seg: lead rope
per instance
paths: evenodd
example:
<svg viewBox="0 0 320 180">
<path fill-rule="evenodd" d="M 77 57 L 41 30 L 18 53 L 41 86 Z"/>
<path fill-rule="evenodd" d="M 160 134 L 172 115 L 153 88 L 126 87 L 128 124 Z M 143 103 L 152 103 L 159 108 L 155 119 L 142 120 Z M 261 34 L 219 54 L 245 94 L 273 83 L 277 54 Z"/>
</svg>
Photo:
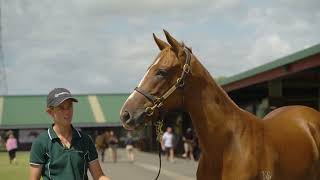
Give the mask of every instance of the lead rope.
<svg viewBox="0 0 320 180">
<path fill-rule="evenodd" d="M 157 135 L 156 139 L 158 142 L 158 148 L 159 164 L 159 168 L 158 173 L 155 179 L 156 180 L 158 180 L 159 174 L 160 176 L 161 168 L 161 140 L 163 133 L 162 129 L 163 125 L 163 119 L 160 119 L 162 120 L 158 120 L 154 125 L 156 130 L 156 135 Z"/>
</svg>

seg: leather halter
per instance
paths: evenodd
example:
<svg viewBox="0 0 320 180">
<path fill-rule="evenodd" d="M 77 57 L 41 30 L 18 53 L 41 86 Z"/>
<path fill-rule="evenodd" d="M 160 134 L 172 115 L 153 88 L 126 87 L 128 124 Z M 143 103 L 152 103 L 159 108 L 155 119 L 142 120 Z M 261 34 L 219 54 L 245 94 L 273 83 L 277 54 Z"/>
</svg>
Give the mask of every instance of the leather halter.
<svg viewBox="0 0 320 180">
<path fill-rule="evenodd" d="M 174 85 L 160 97 L 154 96 L 142 89 L 138 87 L 137 86 L 134 90 L 138 92 L 148 99 L 150 101 L 154 104 L 153 105 L 145 108 L 144 112 L 147 116 L 151 116 L 154 114 L 154 110 L 157 108 L 160 108 L 163 104 L 163 103 L 176 89 L 184 87 L 185 83 L 185 78 L 186 80 L 187 75 L 190 71 L 191 52 L 190 52 L 188 48 L 184 47 L 184 51 L 186 55 L 185 64 L 184 64 L 182 73 L 180 77 L 179 77 Z"/>
</svg>

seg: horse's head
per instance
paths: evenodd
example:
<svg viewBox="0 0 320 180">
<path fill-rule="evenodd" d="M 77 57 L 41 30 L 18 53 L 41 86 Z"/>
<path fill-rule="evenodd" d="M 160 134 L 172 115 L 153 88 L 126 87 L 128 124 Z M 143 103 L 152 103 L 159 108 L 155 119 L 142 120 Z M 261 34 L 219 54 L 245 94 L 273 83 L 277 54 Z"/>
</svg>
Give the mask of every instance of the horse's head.
<svg viewBox="0 0 320 180">
<path fill-rule="evenodd" d="M 176 109 L 181 108 L 183 101 L 183 94 L 181 90 L 185 83 L 190 69 L 191 54 L 191 50 L 176 40 L 166 31 L 164 31 L 168 43 L 165 42 L 159 39 L 153 34 L 154 39 L 161 52 L 158 55 L 153 63 L 148 69 L 142 80 L 125 102 L 120 112 L 120 116 L 123 126 L 128 129 L 131 130 L 137 129 L 144 126 L 148 122 L 157 119 L 158 117 L 166 112 Z"/>
</svg>

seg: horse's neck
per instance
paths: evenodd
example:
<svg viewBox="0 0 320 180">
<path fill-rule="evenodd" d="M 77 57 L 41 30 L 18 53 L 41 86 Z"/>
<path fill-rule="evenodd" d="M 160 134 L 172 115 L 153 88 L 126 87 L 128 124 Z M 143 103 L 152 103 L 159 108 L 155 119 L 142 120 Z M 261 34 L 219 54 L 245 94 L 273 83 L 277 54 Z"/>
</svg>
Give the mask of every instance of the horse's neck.
<svg viewBox="0 0 320 180">
<path fill-rule="evenodd" d="M 185 89 L 187 90 L 186 95 L 187 99 L 186 104 L 186 109 L 190 115 L 200 141 L 200 145 L 205 149 L 209 149 L 214 148 L 216 152 L 218 147 L 223 148 L 233 128 L 241 126 L 243 122 L 238 118 L 241 117 L 242 111 L 228 96 L 215 82 L 211 76 L 204 68 L 200 63 L 196 63 L 192 67 L 197 74 L 192 74 L 189 79 L 187 83 L 191 84 Z"/>
</svg>

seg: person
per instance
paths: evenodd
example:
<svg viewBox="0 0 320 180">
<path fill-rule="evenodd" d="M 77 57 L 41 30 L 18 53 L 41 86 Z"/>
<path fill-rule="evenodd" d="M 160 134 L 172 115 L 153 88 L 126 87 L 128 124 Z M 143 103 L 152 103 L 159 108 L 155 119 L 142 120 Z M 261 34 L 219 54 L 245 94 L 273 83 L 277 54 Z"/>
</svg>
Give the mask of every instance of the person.
<svg viewBox="0 0 320 180">
<path fill-rule="evenodd" d="M 194 136 L 191 128 L 188 128 L 186 131 L 186 132 L 182 139 L 184 143 L 184 155 L 183 153 L 182 157 L 187 158 L 193 160 L 194 160 L 193 152 L 194 142 Z"/>
<path fill-rule="evenodd" d="M 10 164 L 12 164 L 12 162 L 15 164 L 17 164 L 16 157 L 16 152 L 18 147 L 17 145 L 17 141 L 12 132 L 10 135 L 9 133 L 9 137 L 6 142 L 6 146 L 7 152 L 8 150 Z"/>
<path fill-rule="evenodd" d="M 101 157 L 101 162 L 104 162 L 105 158 L 105 151 L 108 147 L 108 143 L 109 133 L 110 132 L 106 131 L 100 135 L 97 136 L 95 142 L 96 148 L 99 153 L 100 151 Z"/>
<path fill-rule="evenodd" d="M 166 160 L 172 162 L 174 162 L 174 135 L 172 131 L 172 129 L 171 127 L 167 127 L 166 132 L 163 134 L 162 139 L 161 145 L 163 150 L 165 151 L 166 156 Z"/>
<path fill-rule="evenodd" d="M 129 162 L 133 163 L 134 161 L 134 152 L 133 154 L 134 148 L 134 141 L 132 136 L 130 132 L 128 132 L 127 135 L 125 142 L 126 149 L 127 153 L 127 155 Z"/>
<path fill-rule="evenodd" d="M 110 136 L 108 144 L 109 144 L 109 149 L 111 154 L 112 162 L 115 163 L 117 162 L 117 150 L 118 140 L 116 136 L 113 131 L 110 131 Z"/>
<path fill-rule="evenodd" d="M 198 161 L 200 157 L 201 151 L 198 138 L 194 133 L 194 147 L 193 152 L 194 160 L 197 161 Z"/>
<path fill-rule="evenodd" d="M 48 130 L 40 134 L 32 144 L 29 163 L 30 163 L 30 180 L 40 180 L 41 176 L 43 180 L 56 179 L 60 180 L 65 179 L 71 180 L 80 179 L 88 180 L 87 170 L 89 169 L 94 180 L 111 180 L 106 176 L 105 176 L 100 166 L 96 149 L 92 140 L 88 135 L 74 128 L 72 124 L 73 114 L 73 102 L 78 102 L 78 100 L 71 95 L 70 91 L 64 88 L 56 88 L 49 92 L 47 99 L 47 108 L 46 110 L 48 114 L 53 120 L 52 126 L 48 128 Z"/>
</svg>

